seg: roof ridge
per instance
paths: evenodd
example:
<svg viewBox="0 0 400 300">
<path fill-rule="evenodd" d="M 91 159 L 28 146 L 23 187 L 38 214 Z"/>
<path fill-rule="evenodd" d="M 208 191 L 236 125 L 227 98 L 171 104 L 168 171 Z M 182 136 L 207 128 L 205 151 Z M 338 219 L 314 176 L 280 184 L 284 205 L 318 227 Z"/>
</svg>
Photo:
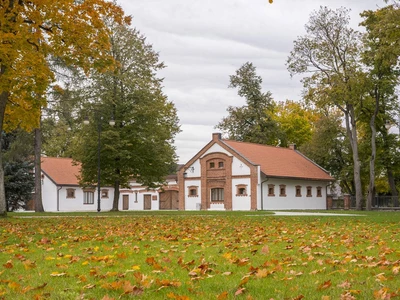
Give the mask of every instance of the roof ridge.
<svg viewBox="0 0 400 300">
<path fill-rule="evenodd" d="M 292 149 L 286 147 L 276 146 L 266 144 L 262 144 L 251 142 L 238 141 L 234 140 L 226 139 L 222 139 L 222 141 L 233 142 L 245 144 L 255 145 L 260 146 L 271 148 L 280 149 L 286 150 L 293 151 Z"/>
</svg>

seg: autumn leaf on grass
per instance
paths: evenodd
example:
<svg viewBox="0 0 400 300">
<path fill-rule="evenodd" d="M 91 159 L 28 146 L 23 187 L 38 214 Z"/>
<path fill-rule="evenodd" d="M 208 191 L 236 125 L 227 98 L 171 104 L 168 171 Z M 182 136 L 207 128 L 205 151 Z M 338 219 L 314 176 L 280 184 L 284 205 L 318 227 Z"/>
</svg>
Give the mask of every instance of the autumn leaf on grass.
<svg viewBox="0 0 400 300">
<path fill-rule="evenodd" d="M 52 272 L 50 275 L 50 276 L 55 277 L 62 277 L 68 275 L 64 272 L 61 273 L 57 272 Z"/>
<path fill-rule="evenodd" d="M 340 299 L 341 300 L 356 300 L 356 298 L 349 292 L 343 292 L 345 293 L 341 294 Z"/>
<path fill-rule="evenodd" d="M 36 268 L 36 262 L 34 261 L 27 260 L 23 262 L 23 263 L 25 270 L 27 270 L 31 269 Z"/>
<path fill-rule="evenodd" d="M 244 293 L 246 289 L 244 288 L 240 288 L 235 292 L 235 296 L 236 296 L 240 295 Z"/>
<path fill-rule="evenodd" d="M 160 287 L 158 290 L 159 290 L 166 287 L 179 287 L 183 284 L 179 281 L 177 281 L 165 279 L 161 280 L 157 279 L 156 282 Z"/>
<path fill-rule="evenodd" d="M 391 299 L 391 298 L 396 295 L 394 293 L 390 293 L 389 289 L 386 287 L 384 287 L 379 290 L 373 292 L 375 300 L 376 299 L 383 299 L 381 300 Z"/>
<path fill-rule="evenodd" d="M 265 269 L 259 269 L 255 275 L 258 278 L 262 278 L 266 277 L 274 272 L 272 271 L 268 271 L 268 270 L 264 268 Z"/>
<path fill-rule="evenodd" d="M 297 296 L 291 300 L 300 300 L 306 297 L 303 296 L 305 295 L 301 295 Z"/>
<path fill-rule="evenodd" d="M 375 275 L 376 279 L 376 281 L 380 282 L 388 280 L 387 279 L 384 275 L 384 273 L 380 273 L 380 274 Z"/>
<path fill-rule="evenodd" d="M 228 298 L 228 293 L 229 292 L 225 291 L 223 292 L 217 296 L 217 300 L 224 300 Z"/>
<path fill-rule="evenodd" d="M 400 268 L 400 266 L 394 266 L 392 269 L 393 274 L 395 275 L 399 274 Z"/>
<path fill-rule="evenodd" d="M 122 294 L 127 295 L 139 296 L 143 294 L 143 288 L 138 287 L 135 285 L 130 285 L 132 284 L 128 281 L 125 281 L 123 288 L 124 293 Z"/>
<path fill-rule="evenodd" d="M 251 276 L 248 275 L 244 276 L 241 280 L 239 284 L 239 288 L 240 287 L 244 285 L 249 281 L 250 277 Z"/>
<path fill-rule="evenodd" d="M 177 295 L 172 292 L 171 292 L 167 294 L 167 296 L 169 299 L 182 300 L 189 300 L 190 298 L 186 296 L 183 296 Z"/>
<path fill-rule="evenodd" d="M 227 276 L 232 275 L 232 272 L 228 272 L 230 271 L 226 272 L 225 272 L 220 275 Z"/>
<path fill-rule="evenodd" d="M 39 244 L 47 244 L 51 243 L 51 240 L 48 239 L 44 237 L 45 238 L 42 238 L 39 242 Z"/>
<path fill-rule="evenodd" d="M 92 289 L 97 285 L 93 284 L 88 284 L 84 286 L 83 285 L 83 289 Z"/>
<path fill-rule="evenodd" d="M 331 287 L 332 283 L 331 284 L 331 280 L 327 280 L 329 281 L 326 281 L 320 285 L 319 285 L 318 289 L 321 290 L 326 289 L 330 287 Z"/>
<path fill-rule="evenodd" d="M 351 285 L 347 279 L 346 281 L 345 281 L 342 283 L 336 286 L 346 289 L 348 289 L 352 286 Z"/>
<path fill-rule="evenodd" d="M 3 265 L 5 268 L 10 269 L 14 267 L 12 261 L 10 260 L 8 261 L 4 264 Z"/>
<path fill-rule="evenodd" d="M 106 295 L 100 300 L 115 300 L 115 298 L 112 298 L 107 295 Z"/>
<path fill-rule="evenodd" d="M 262 246 L 261 253 L 264 254 L 269 254 L 270 250 L 269 251 L 269 246 L 267 245 L 263 247 Z"/>
</svg>

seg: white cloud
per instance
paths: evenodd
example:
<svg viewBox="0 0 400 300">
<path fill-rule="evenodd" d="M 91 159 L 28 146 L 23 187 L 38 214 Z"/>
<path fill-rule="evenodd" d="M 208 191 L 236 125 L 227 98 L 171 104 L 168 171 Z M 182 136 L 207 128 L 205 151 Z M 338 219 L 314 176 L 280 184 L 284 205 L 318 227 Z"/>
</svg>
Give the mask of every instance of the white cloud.
<svg viewBox="0 0 400 300">
<path fill-rule="evenodd" d="M 164 78 L 164 91 L 170 100 L 175 103 L 181 123 L 182 132 L 176 136 L 176 145 L 181 164 L 185 163 L 211 140 L 211 134 L 217 130 L 213 128 L 226 114 L 226 109 L 229 105 L 240 106 L 244 104 L 244 99 L 240 99 L 235 90 L 228 88 L 229 78 L 244 62 L 251 61 L 257 68 L 257 72 L 263 79 L 263 89 L 272 93 L 274 98 L 279 101 L 287 99 L 300 100 L 302 87 L 299 78 L 291 79 L 285 65 L 294 40 L 305 33 L 304 26 L 308 21 L 310 13 L 322 6 L 337 8 L 342 6 L 351 8 L 352 25 L 355 29 L 360 21 L 359 14 L 364 10 L 386 5 L 380 0 L 275 0 L 271 5 L 265 0 L 118 0 L 126 14 L 134 16 L 132 25 L 140 31 L 160 54 L 160 58 L 168 66 L 158 74 Z"/>
</svg>

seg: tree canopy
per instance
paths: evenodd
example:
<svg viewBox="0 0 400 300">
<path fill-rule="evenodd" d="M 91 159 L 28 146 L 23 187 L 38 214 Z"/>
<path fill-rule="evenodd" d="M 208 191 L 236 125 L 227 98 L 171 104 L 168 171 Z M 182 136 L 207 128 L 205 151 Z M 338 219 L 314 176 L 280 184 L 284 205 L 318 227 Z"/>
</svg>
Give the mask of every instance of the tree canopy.
<svg viewBox="0 0 400 300">
<path fill-rule="evenodd" d="M 0 2 L 0 111 L 0 130 L 14 128 L 18 126 L 28 130 L 39 126 L 40 108 L 45 105 L 44 93 L 54 79 L 54 75 L 46 59 L 51 56 L 60 58 L 68 65 L 74 65 L 80 67 L 88 74 L 92 68 L 103 70 L 113 66 L 113 60 L 108 50 L 110 46 L 108 36 L 109 32 L 104 23 L 104 19 L 113 19 L 120 24 L 130 22 L 130 17 L 125 17 L 122 9 L 114 3 L 102 0 L 80 1 L 60 0 L 55 2 L 49 0 L 39 1 L 10 0 Z M 2 165 L 0 168 L 0 215 L 5 214 L 4 182 Z"/>
</svg>

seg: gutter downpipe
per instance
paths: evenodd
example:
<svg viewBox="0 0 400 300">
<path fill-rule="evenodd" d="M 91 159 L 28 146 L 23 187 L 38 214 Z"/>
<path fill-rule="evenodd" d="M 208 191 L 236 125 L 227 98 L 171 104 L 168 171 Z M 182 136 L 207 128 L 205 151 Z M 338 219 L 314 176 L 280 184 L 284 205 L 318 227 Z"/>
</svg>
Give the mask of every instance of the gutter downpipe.
<svg viewBox="0 0 400 300">
<path fill-rule="evenodd" d="M 261 210 L 264 210 L 263 203 L 263 183 L 268 181 L 270 179 L 268 178 L 266 179 L 265 180 L 261 182 Z"/>
<path fill-rule="evenodd" d="M 59 211 L 59 192 L 62 188 L 62 186 L 60 186 L 57 190 L 57 211 Z"/>
</svg>

